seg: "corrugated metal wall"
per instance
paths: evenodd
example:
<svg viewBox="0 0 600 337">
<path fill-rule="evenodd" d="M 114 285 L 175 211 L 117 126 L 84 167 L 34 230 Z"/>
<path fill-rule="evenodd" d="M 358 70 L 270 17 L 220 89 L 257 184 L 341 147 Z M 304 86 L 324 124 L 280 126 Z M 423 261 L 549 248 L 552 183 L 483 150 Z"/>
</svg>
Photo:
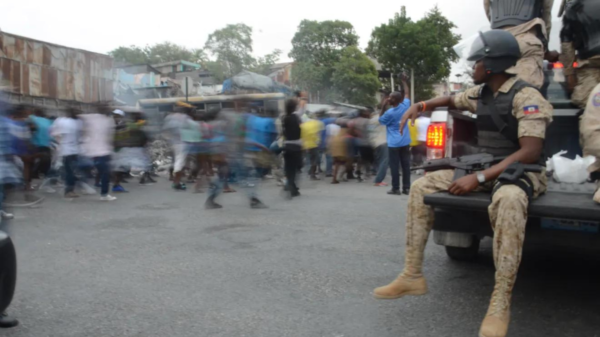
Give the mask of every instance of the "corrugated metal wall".
<svg viewBox="0 0 600 337">
<path fill-rule="evenodd" d="M 0 31 L 0 82 L 8 83 L 10 92 L 23 95 L 88 103 L 113 100 L 112 74 L 113 59 L 109 56 L 55 45 L 9 34 Z"/>
</svg>

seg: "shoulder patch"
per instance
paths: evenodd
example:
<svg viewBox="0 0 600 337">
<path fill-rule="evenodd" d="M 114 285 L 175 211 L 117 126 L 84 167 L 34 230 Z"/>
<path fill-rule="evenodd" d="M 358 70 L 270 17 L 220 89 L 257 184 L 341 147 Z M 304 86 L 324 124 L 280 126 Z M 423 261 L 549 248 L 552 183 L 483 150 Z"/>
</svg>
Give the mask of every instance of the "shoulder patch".
<svg viewBox="0 0 600 337">
<path fill-rule="evenodd" d="M 532 105 L 524 107 L 524 114 L 527 115 L 536 114 L 540 112 L 539 107 L 538 105 Z"/>
<path fill-rule="evenodd" d="M 595 94 L 592 100 L 593 105 L 596 107 L 600 107 L 600 92 L 599 92 Z"/>
</svg>

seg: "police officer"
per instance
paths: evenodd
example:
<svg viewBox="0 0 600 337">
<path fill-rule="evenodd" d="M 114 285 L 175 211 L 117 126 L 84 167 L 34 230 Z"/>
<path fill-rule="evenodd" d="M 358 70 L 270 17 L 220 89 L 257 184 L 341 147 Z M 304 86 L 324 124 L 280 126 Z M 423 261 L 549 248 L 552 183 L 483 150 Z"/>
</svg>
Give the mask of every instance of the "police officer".
<svg viewBox="0 0 600 337">
<path fill-rule="evenodd" d="M 580 122 L 581 143 L 584 155 L 591 155 L 597 158 L 596 162 L 589 169 L 592 174 L 600 175 L 600 85 L 600 26 L 600 1 L 594 0 L 563 0 L 559 16 L 564 13 L 562 30 L 560 35 L 561 39 L 561 52 L 560 59 L 564 66 L 564 71 L 573 104 L 585 110 Z M 600 192 L 598 191 L 593 199 L 600 204 Z M 575 60 L 579 66 L 574 67 Z"/>
<path fill-rule="evenodd" d="M 517 63 L 515 70 L 518 77 L 538 88 L 542 87 L 544 81 L 543 64 L 544 58 L 555 63 L 558 59 L 558 52 L 548 52 L 548 43 L 551 27 L 551 13 L 554 0 L 484 0 L 484 9 L 493 29 L 503 29 L 514 35 L 518 41 L 522 57 Z M 505 9 L 514 9 L 509 11 Z"/>
<path fill-rule="evenodd" d="M 473 77 L 475 84 L 479 85 L 455 96 L 442 97 L 412 105 L 401 121 L 401 131 L 409 117 L 414 121 L 419 112 L 432 110 L 439 107 L 465 109 L 477 114 L 477 146 L 479 151 L 497 156 L 506 156 L 505 160 L 485 170 L 453 181 L 454 170 L 442 170 L 430 173 L 414 182 L 410 190 L 406 226 L 407 237 L 404 268 L 401 274 L 389 285 L 375 289 L 374 296 L 381 299 L 396 299 L 408 295 L 423 295 L 427 293 L 427 285 L 422 271 L 425 247 L 434 221 L 434 213 L 431 207 L 424 205 L 424 196 L 444 190 L 459 197 L 475 190 L 495 190 L 488 210 L 494 231 L 495 285 L 488 311 L 480 329 L 480 337 L 498 337 L 506 335 L 509 323 L 511 295 L 521 258 L 529 199 L 537 197 L 546 190 L 546 179 L 544 174 L 527 172 L 512 183 L 496 185 L 497 178 L 514 163 L 537 164 L 542 162 L 542 152 L 546 128 L 552 120 L 553 108 L 535 88 L 511 74 L 520 57 L 519 44 L 514 36 L 503 30 L 492 30 L 479 35 L 472 48 L 468 61 L 475 61 Z"/>
<path fill-rule="evenodd" d="M 595 163 L 590 166 L 588 170 L 592 174 L 593 178 L 597 179 L 598 188 L 593 198 L 595 202 L 600 204 L 600 83 L 591 92 L 585 111 L 581 118 L 580 126 L 581 139 L 584 157 L 589 155 L 597 157 Z"/>
<path fill-rule="evenodd" d="M 563 20 L 563 27 L 560 34 L 561 42 L 561 52 L 560 59 L 564 66 L 564 71 L 569 89 L 572 93 L 572 100 L 574 104 L 585 109 L 591 91 L 600 81 L 600 1 L 594 0 L 581 0 L 569 1 L 563 0 L 563 5 L 565 9 Z M 577 68 L 573 67 L 576 60 L 577 62 Z"/>
</svg>

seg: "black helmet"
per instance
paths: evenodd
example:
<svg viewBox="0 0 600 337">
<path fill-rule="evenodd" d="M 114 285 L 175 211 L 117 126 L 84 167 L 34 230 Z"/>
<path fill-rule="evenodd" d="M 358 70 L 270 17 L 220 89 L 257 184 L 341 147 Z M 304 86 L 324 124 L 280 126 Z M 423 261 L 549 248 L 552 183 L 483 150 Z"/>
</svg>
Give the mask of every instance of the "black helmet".
<svg viewBox="0 0 600 337">
<path fill-rule="evenodd" d="M 498 29 L 494 29 L 480 34 L 473 44 L 467 60 L 477 62 L 483 60 L 486 71 L 493 73 L 502 73 L 515 65 L 521 56 L 519 45 L 516 39 L 510 32 Z"/>
</svg>

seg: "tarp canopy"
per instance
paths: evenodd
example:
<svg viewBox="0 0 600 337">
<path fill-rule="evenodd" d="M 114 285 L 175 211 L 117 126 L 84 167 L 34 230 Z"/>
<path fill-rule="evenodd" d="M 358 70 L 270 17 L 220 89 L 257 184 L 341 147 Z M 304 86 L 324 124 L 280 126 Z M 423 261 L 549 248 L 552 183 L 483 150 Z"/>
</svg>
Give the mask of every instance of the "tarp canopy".
<svg viewBox="0 0 600 337">
<path fill-rule="evenodd" d="M 233 92 L 237 90 L 247 90 L 268 93 L 281 92 L 287 95 L 292 93 L 291 89 L 274 81 L 270 77 L 247 71 L 242 71 L 242 72 L 223 82 L 223 93 Z"/>
</svg>

